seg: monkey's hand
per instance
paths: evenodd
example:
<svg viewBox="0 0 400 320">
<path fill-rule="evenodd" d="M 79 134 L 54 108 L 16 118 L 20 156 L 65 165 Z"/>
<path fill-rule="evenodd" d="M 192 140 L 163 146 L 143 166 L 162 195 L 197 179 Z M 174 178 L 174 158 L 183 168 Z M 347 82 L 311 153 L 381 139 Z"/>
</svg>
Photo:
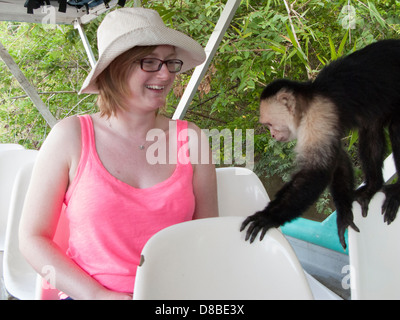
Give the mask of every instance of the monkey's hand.
<svg viewBox="0 0 400 320">
<path fill-rule="evenodd" d="M 398 210 L 400 206 L 400 185 L 396 184 L 392 184 L 394 185 L 387 185 L 383 187 L 383 193 L 384 191 L 386 197 L 384 202 L 382 206 L 382 213 L 384 216 L 384 222 L 387 222 L 388 225 L 395 220 Z"/>
<path fill-rule="evenodd" d="M 337 212 L 337 224 L 339 239 L 342 246 L 345 251 L 346 248 L 345 233 L 346 230 L 349 226 L 353 228 L 355 231 L 360 232 L 359 228 L 356 226 L 353 220 L 353 215 L 351 210 L 345 214 L 342 213 L 344 212 Z"/>
<path fill-rule="evenodd" d="M 242 231 L 249 225 L 246 235 L 245 241 L 250 240 L 250 244 L 254 241 L 260 231 L 261 231 L 260 242 L 264 237 L 266 233 L 270 228 L 278 227 L 281 226 L 274 221 L 268 213 L 266 208 L 262 211 L 256 212 L 254 215 L 250 216 L 242 223 L 240 231 Z"/>
</svg>

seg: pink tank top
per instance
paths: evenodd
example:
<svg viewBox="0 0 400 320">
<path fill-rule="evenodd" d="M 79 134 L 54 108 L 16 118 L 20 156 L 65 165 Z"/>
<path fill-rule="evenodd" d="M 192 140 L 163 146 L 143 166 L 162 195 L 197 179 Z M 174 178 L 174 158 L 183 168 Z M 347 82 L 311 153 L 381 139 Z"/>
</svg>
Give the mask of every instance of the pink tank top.
<svg viewBox="0 0 400 320">
<path fill-rule="evenodd" d="M 109 289 L 120 292 L 133 293 L 136 270 L 139 263 L 142 249 L 151 236 L 162 229 L 172 225 L 193 219 L 195 204 L 192 181 L 193 173 L 191 162 L 178 162 L 172 175 L 166 180 L 149 188 L 141 189 L 135 188 L 119 180 L 110 174 L 103 166 L 96 151 L 92 118 L 88 115 L 80 117 L 82 133 L 82 146 L 81 157 L 75 178 L 72 182 L 65 196 L 66 214 L 69 221 L 70 236 L 67 254 L 84 270 L 104 286 Z M 177 120 L 177 149 L 180 153 L 187 148 L 187 134 L 183 140 L 179 134 L 187 128 L 187 122 Z"/>
</svg>

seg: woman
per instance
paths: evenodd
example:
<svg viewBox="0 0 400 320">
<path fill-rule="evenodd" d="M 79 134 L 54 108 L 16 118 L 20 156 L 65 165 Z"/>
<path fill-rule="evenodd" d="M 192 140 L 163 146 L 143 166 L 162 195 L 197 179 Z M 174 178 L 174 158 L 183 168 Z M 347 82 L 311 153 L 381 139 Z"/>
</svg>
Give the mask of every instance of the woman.
<svg viewBox="0 0 400 320">
<path fill-rule="evenodd" d="M 98 103 L 100 112 L 96 114 L 67 118 L 59 122 L 52 130 L 41 149 L 36 162 L 26 200 L 20 226 L 20 250 L 38 273 L 43 274 L 43 267 L 50 266 L 54 267 L 57 288 L 73 299 L 132 299 L 136 269 L 139 263 L 141 250 L 148 239 L 158 231 L 173 224 L 193 219 L 218 216 L 215 168 L 209 159 L 208 163 L 190 162 L 190 155 L 209 151 L 208 146 L 191 143 L 187 136 L 189 132 L 196 134 L 200 141 L 201 131 L 194 124 L 183 121 L 171 121 L 157 111 L 165 105 L 166 97 L 172 86 L 176 73 L 187 70 L 203 62 L 205 57 L 202 47 L 186 35 L 166 27 L 156 11 L 140 8 L 123 8 L 107 15 L 98 30 L 99 60 L 85 81 L 81 93 L 99 93 Z M 67 253 L 63 251 L 53 240 L 61 213 L 68 218 L 70 234 Z M 159 154 L 165 151 L 166 161 L 150 162 L 150 157 L 155 157 L 154 146 L 157 142 Z M 156 142 L 145 138 L 152 132 L 163 133 Z"/>
</svg>

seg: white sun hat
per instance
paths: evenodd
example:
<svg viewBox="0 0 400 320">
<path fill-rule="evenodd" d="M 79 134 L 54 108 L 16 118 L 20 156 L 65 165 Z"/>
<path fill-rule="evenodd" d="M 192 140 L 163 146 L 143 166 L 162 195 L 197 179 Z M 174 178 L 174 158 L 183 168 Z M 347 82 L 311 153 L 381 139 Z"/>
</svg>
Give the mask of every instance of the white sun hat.
<svg viewBox="0 0 400 320">
<path fill-rule="evenodd" d="M 184 72 L 204 62 L 206 56 L 203 47 L 197 42 L 188 36 L 176 30 L 166 27 L 158 12 L 150 9 L 140 8 L 122 8 L 109 13 L 104 19 L 100 25 L 97 32 L 97 42 L 99 54 L 99 58 L 96 64 L 87 77 L 79 93 L 98 93 L 96 79 L 101 72 L 119 55 L 136 46 L 170 45 L 175 47 L 176 58 L 183 61 L 183 65 L 180 72 Z"/>
</svg>

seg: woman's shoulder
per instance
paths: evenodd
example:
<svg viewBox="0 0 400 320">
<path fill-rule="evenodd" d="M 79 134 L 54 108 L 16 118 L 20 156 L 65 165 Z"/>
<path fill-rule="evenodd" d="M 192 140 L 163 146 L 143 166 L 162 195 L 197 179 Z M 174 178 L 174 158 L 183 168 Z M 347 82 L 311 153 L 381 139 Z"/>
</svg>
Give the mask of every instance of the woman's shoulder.
<svg viewBox="0 0 400 320">
<path fill-rule="evenodd" d="M 79 137 L 80 139 L 80 134 L 81 130 L 79 116 L 71 116 L 58 121 L 56 124 L 51 130 L 49 134 L 47 139 L 50 139 L 60 141 L 66 141 L 64 142 L 72 141 Z"/>
<path fill-rule="evenodd" d="M 54 127 L 53 126 L 52 131 L 62 132 L 66 131 L 70 131 L 68 132 L 75 130 L 79 127 L 80 127 L 80 121 L 78 116 L 77 115 L 73 115 L 65 118 L 58 121 Z"/>
<path fill-rule="evenodd" d="M 66 154 L 72 154 L 76 152 L 80 152 L 81 142 L 81 134 L 80 121 L 78 116 L 71 116 L 61 120 L 57 122 L 51 130 L 43 144 L 41 148 L 49 152 L 54 152 Z"/>
<path fill-rule="evenodd" d="M 188 127 L 190 129 L 192 129 L 198 131 L 202 130 L 194 123 L 189 121 L 187 121 Z"/>
</svg>

